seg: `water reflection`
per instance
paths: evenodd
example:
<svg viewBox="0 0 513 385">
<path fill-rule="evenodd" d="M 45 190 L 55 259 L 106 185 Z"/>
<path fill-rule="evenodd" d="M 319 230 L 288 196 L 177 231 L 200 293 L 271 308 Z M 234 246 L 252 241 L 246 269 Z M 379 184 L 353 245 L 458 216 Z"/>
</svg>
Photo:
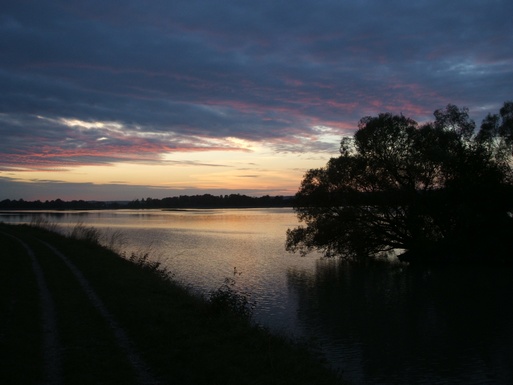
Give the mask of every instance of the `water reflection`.
<svg viewBox="0 0 513 385">
<path fill-rule="evenodd" d="M 86 218 L 90 216 L 90 212 L 72 211 L 74 212 L 64 211 L 0 211 L 0 221 L 10 223 L 30 223 L 35 220 L 42 218 L 50 221 L 54 221 L 58 223 L 64 220 L 74 218 L 74 220 L 80 220 L 80 218 Z"/>
<path fill-rule="evenodd" d="M 431 384 L 436 383 L 485 384 L 513 384 L 513 311 L 511 305 L 513 290 L 512 271 L 498 268 L 443 268 L 426 271 L 395 266 L 366 268 L 348 266 L 332 260 L 320 260 L 313 275 L 296 269 L 289 270 L 287 276 L 289 286 L 298 296 L 298 319 L 306 333 L 314 334 L 323 346 L 328 359 L 349 379 L 357 383 L 382 384 Z"/>
</svg>

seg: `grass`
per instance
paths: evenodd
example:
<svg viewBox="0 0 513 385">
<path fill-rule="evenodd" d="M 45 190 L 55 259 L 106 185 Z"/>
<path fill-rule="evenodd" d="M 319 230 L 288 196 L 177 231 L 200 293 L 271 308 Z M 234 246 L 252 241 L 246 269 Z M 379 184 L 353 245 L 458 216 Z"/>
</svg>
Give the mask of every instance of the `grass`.
<svg viewBox="0 0 513 385">
<path fill-rule="evenodd" d="M 170 279 L 159 267 L 146 262 L 144 257 L 124 258 L 87 237 L 77 240 L 43 229 L 26 226 L 0 225 L 0 230 L 14 234 L 23 239 L 36 251 L 55 301 L 59 328 L 64 351 L 64 371 L 65 383 L 118 383 L 129 384 L 135 381 L 130 368 L 117 348 L 110 332 L 95 310 L 88 302 L 64 264 L 32 236 L 45 240 L 67 255 L 82 272 L 111 312 L 134 342 L 138 350 L 164 384 L 337 384 L 342 382 L 303 346 L 274 335 L 263 329 L 251 326 L 247 318 L 230 311 L 220 311 L 218 306 L 194 295 Z M 41 329 L 39 317 L 37 291 L 24 250 L 15 241 L 0 234 L 2 248 L 0 276 L 0 346 L 2 357 L 1 364 L 0 383 L 40 383 L 42 370 Z M 241 298 L 233 298 L 227 293 L 230 300 L 237 302 Z M 26 371 L 29 366 L 34 372 Z"/>
</svg>

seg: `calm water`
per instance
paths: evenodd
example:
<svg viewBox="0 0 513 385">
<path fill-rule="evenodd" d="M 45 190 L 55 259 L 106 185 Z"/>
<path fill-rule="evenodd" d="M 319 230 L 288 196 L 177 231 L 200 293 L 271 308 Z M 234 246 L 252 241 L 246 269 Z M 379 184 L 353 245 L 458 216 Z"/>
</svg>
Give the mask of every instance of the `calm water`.
<svg viewBox="0 0 513 385">
<path fill-rule="evenodd" d="M 176 279 L 205 295 L 220 286 L 227 277 L 236 279 L 238 289 L 249 292 L 256 303 L 254 320 L 278 332 L 306 339 L 318 345 L 332 365 L 343 373 L 344 378 L 358 384 L 513 384 L 513 273 L 507 269 L 448 269 L 417 270 L 403 267 L 360 269 L 311 255 L 303 258 L 284 251 L 285 230 L 298 224 L 291 209 L 242 210 L 130 211 L 65 212 L 44 214 L 51 222 L 60 223 L 65 232 L 79 222 L 101 228 L 106 235 L 121 230 L 126 241 L 122 247 L 125 252 L 148 252 L 169 267 Z M 32 213 L 0 214 L 0 221 L 15 223 L 31 221 Z"/>
</svg>

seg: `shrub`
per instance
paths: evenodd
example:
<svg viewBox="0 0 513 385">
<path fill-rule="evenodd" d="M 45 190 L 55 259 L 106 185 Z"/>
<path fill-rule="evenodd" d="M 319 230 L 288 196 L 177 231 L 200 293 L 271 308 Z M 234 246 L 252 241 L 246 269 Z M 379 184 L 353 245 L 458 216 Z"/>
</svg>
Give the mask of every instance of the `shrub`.
<svg viewBox="0 0 513 385">
<path fill-rule="evenodd" d="M 92 244 L 99 245 L 101 244 L 101 231 L 91 226 L 86 226 L 82 223 L 77 223 L 71 231 L 69 235 L 70 239 L 82 240 Z"/>
<path fill-rule="evenodd" d="M 236 289 L 236 282 L 234 278 L 225 278 L 224 283 L 218 288 L 210 293 L 209 300 L 213 310 L 216 312 L 228 311 L 244 319 L 250 319 L 252 315 L 255 306 L 255 302 L 250 300 L 250 294 L 244 291 L 240 291 Z"/>
</svg>

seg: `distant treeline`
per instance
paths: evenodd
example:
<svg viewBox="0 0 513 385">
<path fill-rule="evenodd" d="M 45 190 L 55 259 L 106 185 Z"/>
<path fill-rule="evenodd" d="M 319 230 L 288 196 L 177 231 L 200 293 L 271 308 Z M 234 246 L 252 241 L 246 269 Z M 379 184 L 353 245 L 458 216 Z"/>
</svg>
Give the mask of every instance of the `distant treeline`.
<svg viewBox="0 0 513 385">
<path fill-rule="evenodd" d="M 254 207 L 291 207 L 293 204 L 293 197 L 273 196 L 252 197 L 239 194 L 222 195 L 216 196 L 209 194 L 199 195 L 171 197 L 160 199 L 147 198 L 137 199 L 129 202 L 99 201 L 88 201 L 80 200 L 64 201 L 60 199 L 42 201 L 38 200 L 34 201 L 26 201 L 22 199 L 16 200 L 7 199 L 0 202 L 0 210 L 91 210 L 114 209 L 121 209 L 190 208 L 231 208 Z"/>
<path fill-rule="evenodd" d="M 239 194 L 221 195 L 217 196 L 209 194 L 201 195 L 170 197 L 161 199 L 155 199 L 149 198 L 132 201 L 127 204 L 127 208 L 230 208 L 253 207 L 291 207 L 293 204 L 293 197 L 275 196 L 272 197 L 268 195 L 260 197 L 252 197 Z"/>
<path fill-rule="evenodd" d="M 38 200 L 34 201 L 26 201 L 22 199 L 14 200 L 7 199 L 0 202 L 0 210 L 88 210 L 109 209 L 126 208 L 126 202 L 112 202 L 90 201 L 79 200 L 65 201 L 59 199 L 42 201 Z"/>
</svg>

